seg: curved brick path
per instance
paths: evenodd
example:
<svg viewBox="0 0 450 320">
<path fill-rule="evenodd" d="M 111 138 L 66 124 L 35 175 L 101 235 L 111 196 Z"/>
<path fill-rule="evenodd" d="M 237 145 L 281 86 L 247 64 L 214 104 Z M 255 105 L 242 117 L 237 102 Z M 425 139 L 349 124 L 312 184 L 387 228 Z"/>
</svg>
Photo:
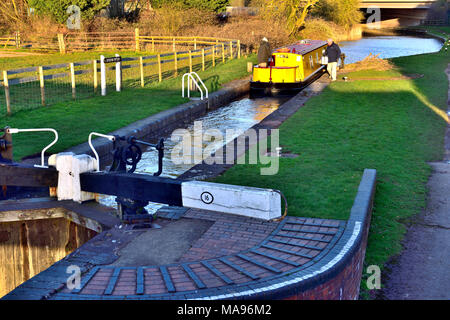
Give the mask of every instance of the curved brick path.
<svg viewBox="0 0 450 320">
<path fill-rule="evenodd" d="M 193 245 L 177 263 L 157 266 L 134 266 L 118 267 L 110 265 L 94 267 L 83 275 L 81 289 L 70 291 L 67 287 L 49 298 L 54 299 L 161 299 L 165 298 L 178 299 L 203 298 L 220 294 L 238 292 L 248 288 L 286 275 L 308 267 L 332 248 L 341 235 L 345 226 L 345 222 L 330 220 L 288 217 L 279 223 L 269 222 L 242 217 L 196 210 L 188 210 L 182 218 L 209 220 L 215 223 Z"/>
</svg>

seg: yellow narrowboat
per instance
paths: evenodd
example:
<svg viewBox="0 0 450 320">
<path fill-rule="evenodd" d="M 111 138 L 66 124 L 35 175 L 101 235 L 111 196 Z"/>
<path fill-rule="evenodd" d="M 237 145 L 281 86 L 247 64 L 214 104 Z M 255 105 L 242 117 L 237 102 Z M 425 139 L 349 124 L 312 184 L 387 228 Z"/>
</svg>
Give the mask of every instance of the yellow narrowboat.
<svg viewBox="0 0 450 320">
<path fill-rule="evenodd" d="M 287 90 L 300 90 L 319 77 L 327 69 L 322 58 L 327 45 L 327 41 L 315 40 L 302 40 L 297 43 L 274 50 L 267 66 L 254 66 L 252 78 L 250 86 L 252 93 L 260 93 L 269 94 Z"/>
</svg>

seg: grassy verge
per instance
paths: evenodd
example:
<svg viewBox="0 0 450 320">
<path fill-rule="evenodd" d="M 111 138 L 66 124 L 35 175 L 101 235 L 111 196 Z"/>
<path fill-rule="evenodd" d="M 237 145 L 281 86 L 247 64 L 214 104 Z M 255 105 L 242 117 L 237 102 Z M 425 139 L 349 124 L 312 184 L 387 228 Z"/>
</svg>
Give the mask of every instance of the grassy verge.
<svg viewBox="0 0 450 320">
<path fill-rule="evenodd" d="M 119 93 L 111 92 L 106 96 L 55 104 L 51 106 L 37 109 L 20 111 L 8 117 L 4 116 L 0 118 L 0 127 L 8 126 L 22 128 L 31 128 L 48 127 L 56 129 L 60 136 L 59 142 L 48 151 L 51 153 L 60 152 L 70 147 L 87 141 L 88 134 L 93 131 L 105 133 L 116 130 L 131 123 L 188 101 L 189 100 L 181 97 L 181 77 L 166 80 L 160 83 L 153 83 L 144 88 L 129 88 Z M 199 75 L 205 82 L 211 92 L 218 90 L 225 83 L 247 76 L 247 61 L 254 61 L 256 57 L 250 56 L 249 58 L 235 59 L 207 70 L 203 72 L 199 71 Z M 53 137 L 44 133 L 22 133 L 14 136 L 14 154 L 15 160 L 38 153 Z"/>
<path fill-rule="evenodd" d="M 311 99 L 295 114 L 280 127 L 280 144 L 283 150 L 298 154 L 297 158 L 280 158 L 279 174 L 272 176 L 260 176 L 260 168 L 265 165 L 236 165 L 216 180 L 217 182 L 279 189 L 286 195 L 289 205 L 289 215 L 347 220 L 364 168 L 375 168 L 378 172 L 378 180 L 373 214 L 365 263 L 382 267 L 390 258 L 401 251 L 401 240 L 405 232 L 408 219 L 422 210 L 426 203 L 426 183 L 431 171 L 427 162 L 442 159 L 444 134 L 447 123 L 446 119 L 448 81 L 444 71 L 449 63 L 449 54 L 443 50 L 435 54 L 419 55 L 392 59 L 398 71 L 366 71 L 348 75 L 356 81 L 332 83 L 322 94 Z M 423 73 L 423 78 L 408 80 L 363 81 L 356 78 L 389 78 L 402 74 Z M 366 287 L 362 285 L 363 292 Z"/>
<path fill-rule="evenodd" d="M 22 68 L 33 66 L 39 66 L 73 62 L 77 62 L 96 59 L 99 59 L 100 55 L 113 56 L 119 51 L 105 51 L 101 52 L 93 51 L 91 52 L 77 52 L 64 54 L 56 53 L 50 53 L 46 54 L 36 53 L 34 55 L 20 56 L 16 57 L 0 58 L 0 70 L 6 70 Z M 121 51 L 119 52 L 122 57 L 130 57 L 150 55 L 150 52 L 141 52 L 137 53 L 134 51 Z M 6 51 L 9 52 L 16 52 L 14 51 Z M 30 51 L 23 51 L 28 53 Z"/>
</svg>

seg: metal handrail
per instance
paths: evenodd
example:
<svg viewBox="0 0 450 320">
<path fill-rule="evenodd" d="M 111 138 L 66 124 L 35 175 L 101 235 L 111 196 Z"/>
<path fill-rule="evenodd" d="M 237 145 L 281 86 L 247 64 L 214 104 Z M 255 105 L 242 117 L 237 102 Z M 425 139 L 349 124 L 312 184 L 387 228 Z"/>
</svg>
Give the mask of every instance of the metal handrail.
<svg viewBox="0 0 450 320">
<path fill-rule="evenodd" d="M 183 75 L 182 82 L 182 97 L 185 97 L 185 82 L 186 76 L 188 79 L 192 79 L 192 80 L 199 89 L 201 94 L 201 100 L 203 100 L 204 94 L 202 89 L 199 85 L 197 81 L 194 77 L 194 75 L 196 76 L 198 80 L 205 90 L 205 95 L 207 100 L 209 96 L 209 92 L 206 86 L 199 76 L 196 72 L 191 72 Z M 188 87 L 187 85 L 188 94 L 188 98 L 190 98 L 190 83 L 188 80 Z"/>
<path fill-rule="evenodd" d="M 91 133 L 90 134 L 88 140 L 89 145 L 94 154 L 96 158 L 97 163 L 97 172 L 100 172 L 100 166 L 99 157 L 97 152 L 94 147 L 92 143 L 92 136 L 97 136 L 105 138 L 113 142 L 116 140 L 116 137 L 111 135 L 106 135 L 99 133 L 93 132 Z"/>
<path fill-rule="evenodd" d="M 56 130 L 51 128 L 42 128 L 30 129 L 26 129 L 8 128 L 6 133 L 13 134 L 21 132 L 53 132 L 55 135 L 55 139 L 47 146 L 42 150 L 41 155 L 41 165 L 35 165 L 33 166 L 43 168 L 47 168 L 49 167 L 44 164 L 45 163 L 45 159 L 44 155 L 46 150 L 47 150 L 55 144 L 58 140 L 58 134 Z"/>
</svg>

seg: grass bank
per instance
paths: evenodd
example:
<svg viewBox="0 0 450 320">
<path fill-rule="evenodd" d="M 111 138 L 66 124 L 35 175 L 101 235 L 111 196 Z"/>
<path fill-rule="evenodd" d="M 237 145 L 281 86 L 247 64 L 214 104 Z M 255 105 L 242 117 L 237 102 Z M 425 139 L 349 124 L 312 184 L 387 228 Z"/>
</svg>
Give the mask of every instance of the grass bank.
<svg viewBox="0 0 450 320">
<path fill-rule="evenodd" d="M 448 81 L 444 71 L 449 63 L 449 53 L 443 50 L 439 53 L 396 58 L 391 61 L 399 68 L 395 71 L 363 71 L 347 74 L 352 82 L 335 82 L 325 89 L 322 94 L 311 99 L 295 114 L 280 126 L 280 144 L 283 150 L 298 154 L 298 158 L 280 158 L 279 174 L 272 176 L 260 176 L 260 165 L 236 165 L 216 180 L 217 182 L 279 189 L 286 195 L 289 206 L 289 214 L 294 216 L 340 219 L 347 220 L 364 168 L 372 168 L 378 171 L 378 181 L 365 264 L 383 266 L 389 258 L 401 252 L 401 240 L 405 232 L 408 219 L 422 210 L 426 204 L 426 184 L 432 168 L 426 162 L 442 160 L 446 118 Z M 402 74 L 418 74 L 423 74 L 422 79 L 388 80 Z M 377 78 L 386 80 L 358 80 L 358 78 Z"/>
<path fill-rule="evenodd" d="M 93 131 L 107 133 L 118 129 L 139 120 L 186 102 L 190 100 L 181 97 L 181 77 L 180 77 L 149 84 L 144 88 L 128 88 L 119 93 L 110 91 L 105 97 L 98 96 L 93 98 L 54 104 L 48 107 L 30 110 L 19 111 L 11 116 L 0 117 L 0 128 L 7 126 L 21 128 L 40 128 L 49 127 L 57 130 L 60 137 L 59 142 L 48 151 L 52 153 L 60 152 L 68 148 L 87 141 L 89 133 Z M 198 72 L 200 76 L 205 82 L 210 92 L 214 92 L 227 82 L 247 76 L 247 61 L 255 62 L 255 55 L 248 58 L 234 59 L 202 72 Z M 23 157 L 35 154 L 41 151 L 43 147 L 52 140 L 52 135 L 44 133 L 22 133 L 14 136 L 14 157 L 16 161 Z"/>
</svg>

